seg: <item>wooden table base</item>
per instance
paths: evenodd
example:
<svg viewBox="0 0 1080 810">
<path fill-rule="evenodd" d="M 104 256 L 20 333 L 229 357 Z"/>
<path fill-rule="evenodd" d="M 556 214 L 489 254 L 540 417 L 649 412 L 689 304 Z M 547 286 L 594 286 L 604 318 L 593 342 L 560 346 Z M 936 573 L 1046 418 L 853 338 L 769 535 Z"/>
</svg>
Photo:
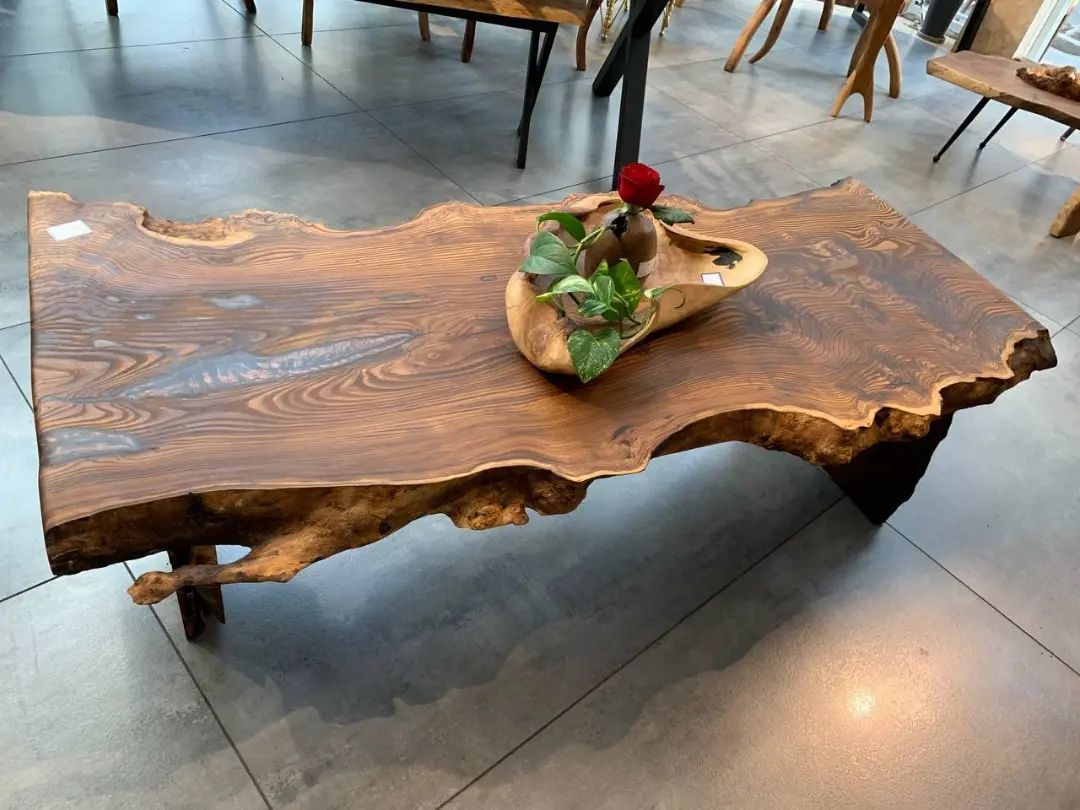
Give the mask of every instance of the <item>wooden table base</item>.
<svg viewBox="0 0 1080 810">
<path fill-rule="evenodd" d="M 207 619 L 214 618 L 220 623 L 225 623 L 225 612 L 222 591 L 219 583 L 201 586 L 184 586 L 178 589 L 176 593 L 179 609 L 186 638 L 192 640 L 200 636 L 205 631 Z M 194 547 L 169 550 L 168 555 L 173 570 L 193 565 L 217 566 L 218 560 L 215 546 L 192 546 Z"/>
</svg>

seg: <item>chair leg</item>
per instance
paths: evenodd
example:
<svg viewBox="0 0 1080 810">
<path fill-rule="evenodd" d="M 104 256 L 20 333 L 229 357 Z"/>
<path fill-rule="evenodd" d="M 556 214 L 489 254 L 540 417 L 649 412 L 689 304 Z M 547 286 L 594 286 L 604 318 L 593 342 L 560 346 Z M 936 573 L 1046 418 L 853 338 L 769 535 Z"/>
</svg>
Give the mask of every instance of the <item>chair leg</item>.
<svg viewBox="0 0 1080 810">
<path fill-rule="evenodd" d="M 312 42 L 313 22 L 313 0 L 303 0 L 302 11 L 302 20 L 301 41 L 303 46 L 310 47 Z"/>
<path fill-rule="evenodd" d="M 1010 107 L 1008 111 L 979 145 L 978 150 L 983 150 L 989 142 L 1017 111 L 1016 107 Z"/>
<path fill-rule="evenodd" d="M 773 47 L 778 39 L 793 4 L 795 0 L 780 0 L 780 4 L 773 22 L 765 41 L 761 48 L 749 59 L 750 63 L 755 63 L 764 57 Z"/>
<path fill-rule="evenodd" d="M 1070 128 L 1060 137 L 1060 141 L 1063 142 L 1067 141 L 1076 130 L 1076 128 Z"/>
<path fill-rule="evenodd" d="M 982 98 L 976 105 L 939 151 L 932 159 L 934 163 L 938 163 L 943 155 L 974 120 L 989 102 L 989 98 Z"/>
<path fill-rule="evenodd" d="M 462 42 L 460 58 L 463 63 L 469 63 L 472 57 L 476 28 L 476 20 L 467 20 L 464 34 Z"/>
<path fill-rule="evenodd" d="M 109 16 L 118 16 L 118 0 L 105 0 L 106 11 Z"/>
<path fill-rule="evenodd" d="M 765 19 L 776 4 L 777 0 L 762 0 L 753 13 L 737 39 L 725 63 L 724 70 L 731 73 L 736 69 L 750 42 Z"/>
<path fill-rule="evenodd" d="M 421 40 L 427 42 L 431 39 L 429 16 L 427 12 L 418 12 L 418 23 Z"/>
<path fill-rule="evenodd" d="M 823 0 L 823 5 L 821 17 L 819 18 L 818 30 L 826 31 L 834 9 L 834 0 Z"/>
<path fill-rule="evenodd" d="M 557 26 L 543 33 L 543 41 L 541 45 L 541 31 L 535 30 L 531 33 L 526 86 L 524 96 L 522 114 L 518 129 L 519 142 L 518 146 L 517 165 L 519 169 L 524 169 L 526 164 L 528 144 L 532 113 L 538 96 L 557 30 Z"/>
<path fill-rule="evenodd" d="M 833 117 L 838 116 L 846 100 L 852 95 L 857 93 L 862 96 L 864 105 L 864 119 L 868 124 L 872 118 L 874 98 L 874 70 L 877 57 L 891 32 L 891 27 L 902 0 L 896 0 L 892 3 L 883 2 L 876 12 L 872 14 L 867 23 L 864 33 L 867 38 L 863 51 L 853 72 L 847 77 L 838 94 L 831 113 Z"/>
<path fill-rule="evenodd" d="M 853 50 L 846 75 L 850 76 L 854 71 L 865 51 L 871 31 L 871 27 L 867 24 L 863 28 L 859 38 Z"/>
<path fill-rule="evenodd" d="M 1057 216 L 1049 232 L 1051 236 L 1059 238 L 1073 236 L 1080 231 L 1080 189 L 1077 189 L 1063 207 Z"/>
<path fill-rule="evenodd" d="M 576 69 L 580 71 L 586 70 L 587 66 L 586 53 L 587 55 L 587 37 L 593 20 L 595 16 L 602 4 L 604 0 L 590 0 L 587 10 L 586 18 L 582 25 L 579 27 L 576 44 Z"/>
<path fill-rule="evenodd" d="M 663 36 L 669 26 L 674 7 L 674 0 L 668 0 L 662 15 L 658 36 Z"/>
<path fill-rule="evenodd" d="M 244 0 L 245 10 L 250 14 L 255 14 L 257 11 L 255 0 Z"/>
<path fill-rule="evenodd" d="M 902 65 L 897 44 L 891 32 L 885 42 L 884 48 L 887 56 L 890 78 L 889 95 L 892 99 L 900 97 L 902 77 Z"/>
</svg>

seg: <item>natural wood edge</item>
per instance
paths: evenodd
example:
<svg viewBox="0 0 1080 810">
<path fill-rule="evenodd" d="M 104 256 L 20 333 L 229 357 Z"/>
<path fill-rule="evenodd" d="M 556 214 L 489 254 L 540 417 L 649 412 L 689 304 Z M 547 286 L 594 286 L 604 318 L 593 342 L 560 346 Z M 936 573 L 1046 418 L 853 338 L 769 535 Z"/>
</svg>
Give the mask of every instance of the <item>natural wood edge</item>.
<svg viewBox="0 0 1080 810">
<path fill-rule="evenodd" d="M 1051 226 L 1049 233 L 1056 238 L 1064 238 L 1073 236 L 1080 231 L 1080 187 L 1070 197 L 1059 212 Z"/>
<path fill-rule="evenodd" d="M 1054 120 L 1066 126 L 1075 126 L 1078 120 L 1077 116 L 1061 110 L 1051 104 L 1021 97 L 995 86 L 991 85 L 954 65 L 952 60 L 959 54 L 950 54 L 927 61 L 927 73 L 930 75 L 989 99 Z M 1041 91 L 1052 97 L 1050 91 Z M 1069 101 L 1060 97 L 1054 97 L 1062 101 Z M 1015 60 L 1018 67 L 1022 62 Z M 1033 90 L 1040 89 L 1030 85 Z"/>
<path fill-rule="evenodd" d="M 446 514 L 460 528 L 481 529 L 528 522 L 527 507 L 541 514 L 569 513 L 585 496 L 589 481 L 570 481 L 550 471 L 521 466 L 486 470 L 451 480 L 412 485 L 386 485 L 219 491 L 187 495 L 106 511 L 47 530 L 46 543 L 54 573 L 67 574 L 163 550 L 214 545 L 244 545 L 252 551 L 234 563 L 186 565 L 171 572 L 150 572 L 139 577 L 129 590 L 135 603 L 153 604 L 184 587 L 201 587 L 242 582 L 286 581 L 311 564 L 331 555 L 380 540 L 416 519 L 432 514 Z M 661 442 L 653 456 L 729 441 L 740 441 L 792 453 L 824 468 L 847 464 L 862 452 L 881 443 L 918 441 L 929 433 L 936 421 L 963 408 L 986 404 L 1033 373 L 1057 365 L 1048 332 L 1035 324 L 1014 334 L 1002 356 L 1012 376 L 993 376 L 954 381 L 940 389 L 940 407 L 924 415 L 887 407 L 880 410 L 869 425 L 850 429 L 806 412 L 761 408 L 712 415 L 694 422 Z"/>
</svg>

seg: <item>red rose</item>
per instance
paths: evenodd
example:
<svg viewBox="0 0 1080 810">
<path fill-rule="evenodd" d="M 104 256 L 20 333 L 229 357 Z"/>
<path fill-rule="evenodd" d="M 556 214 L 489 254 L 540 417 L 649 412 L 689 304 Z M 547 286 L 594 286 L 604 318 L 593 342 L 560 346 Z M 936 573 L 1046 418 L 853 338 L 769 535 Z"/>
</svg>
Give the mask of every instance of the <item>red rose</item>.
<svg viewBox="0 0 1080 810">
<path fill-rule="evenodd" d="M 624 202 L 641 208 L 650 208 L 665 188 L 660 182 L 660 175 L 654 168 L 642 163 L 632 163 L 623 167 L 620 172 L 618 191 L 619 195 Z"/>
</svg>

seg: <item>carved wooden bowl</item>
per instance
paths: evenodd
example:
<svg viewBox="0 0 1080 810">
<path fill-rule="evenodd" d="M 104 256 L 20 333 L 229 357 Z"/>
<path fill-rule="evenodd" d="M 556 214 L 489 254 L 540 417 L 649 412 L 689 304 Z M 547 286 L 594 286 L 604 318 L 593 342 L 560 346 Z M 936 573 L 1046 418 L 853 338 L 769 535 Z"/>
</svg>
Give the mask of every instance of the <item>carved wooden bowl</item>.
<svg viewBox="0 0 1080 810">
<path fill-rule="evenodd" d="M 655 257 L 639 265 L 638 272 L 644 287 L 664 287 L 669 289 L 653 304 L 644 299 L 637 312 L 644 325 L 632 336 L 622 341 L 619 350 L 620 355 L 650 336 L 690 317 L 744 288 L 760 277 L 767 265 L 767 256 L 752 244 L 736 239 L 706 237 L 693 233 L 692 226 L 670 225 L 657 221 Z M 517 348 L 534 365 L 546 372 L 575 375 L 567 344 L 568 335 L 580 326 L 602 326 L 603 320 L 582 317 L 570 311 L 562 318 L 553 306 L 536 299 L 550 281 L 550 277 L 534 276 L 515 271 L 508 282 L 505 298 L 508 325 Z M 620 203 L 618 197 L 592 194 L 562 208 L 577 216 L 589 229 Z M 536 234 L 531 234 L 524 247 L 527 256 Z M 553 223 L 544 223 L 558 234 Z"/>
</svg>

